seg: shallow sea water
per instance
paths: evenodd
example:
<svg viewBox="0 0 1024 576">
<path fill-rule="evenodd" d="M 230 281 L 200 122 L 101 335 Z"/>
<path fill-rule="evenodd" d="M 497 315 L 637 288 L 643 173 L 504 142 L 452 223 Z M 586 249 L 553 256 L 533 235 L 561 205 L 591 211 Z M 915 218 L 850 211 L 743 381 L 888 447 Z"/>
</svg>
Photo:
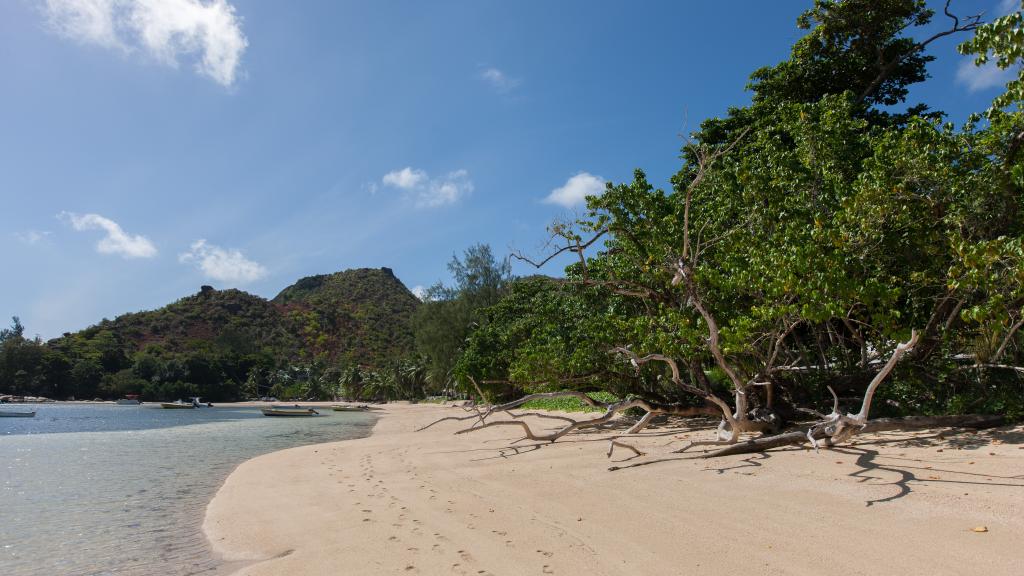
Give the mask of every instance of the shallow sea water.
<svg viewBox="0 0 1024 576">
<path fill-rule="evenodd" d="M 0 574 L 7 576 L 110 575 L 127 576 L 215 574 L 222 565 L 213 555 L 201 529 L 205 507 L 228 474 L 241 462 L 264 453 L 301 445 L 368 436 L 375 418 L 368 414 L 319 409 L 321 416 L 306 418 L 270 418 L 253 408 L 203 408 L 192 410 L 163 410 L 157 405 L 127 406 L 67 404 L 7 405 L 3 409 L 38 410 L 35 418 L 0 418 Z"/>
</svg>

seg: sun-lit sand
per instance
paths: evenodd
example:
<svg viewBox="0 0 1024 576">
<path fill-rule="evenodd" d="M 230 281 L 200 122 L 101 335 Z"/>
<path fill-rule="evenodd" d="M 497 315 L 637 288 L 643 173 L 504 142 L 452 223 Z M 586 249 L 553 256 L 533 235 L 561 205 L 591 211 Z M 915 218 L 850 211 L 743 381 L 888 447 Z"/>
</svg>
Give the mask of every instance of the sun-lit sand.
<svg viewBox="0 0 1024 576">
<path fill-rule="evenodd" d="M 723 574 L 1020 575 L 1024 567 L 1024 428 L 959 433 L 890 433 L 857 439 L 856 445 L 818 453 L 798 448 L 757 455 L 704 460 L 668 452 L 686 430 L 653 427 L 641 443 L 649 455 L 631 459 L 625 450 L 606 459 L 608 431 L 571 435 L 552 445 L 518 441 L 518 428 L 498 427 L 454 437 L 460 423 L 446 422 L 420 433 L 413 430 L 441 416 L 462 414 L 461 410 L 430 405 L 388 406 L 369 438 L 283 450 L 247 461 L 233 472 L 208 507 L 204 527 L 217 552 L 227 560 L 249 562 L 235 574 L 267 575 L 458 574 L 666 575 Z M 549 420 L 536 423 L 550 428 L 558 424 Z"/>
</svg>

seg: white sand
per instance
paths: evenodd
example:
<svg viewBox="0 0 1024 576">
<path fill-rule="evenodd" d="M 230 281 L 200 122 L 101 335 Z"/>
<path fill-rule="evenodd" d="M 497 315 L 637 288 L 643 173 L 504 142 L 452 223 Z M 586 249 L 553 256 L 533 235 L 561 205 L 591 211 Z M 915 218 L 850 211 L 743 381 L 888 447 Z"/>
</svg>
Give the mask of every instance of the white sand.
<svg viewBox="0 0 1024 576">
<path fill-rule="evenodd" d="M 518 437 L 518 428 L 500 427 L 453 437 L 460 424 L 448 422 L 417 434 L 413 429 L 442 415 L 462 414 L 456 409 L 424 405 L 388 407 L 369 438 L 290 449 L 255 458 L 235 469 L 208 507 L 204 527 L 216 551 L 226 559 L 250 561 L 238 575 L 486 574 L 645 575 L 735 574 L 940 575 L 949 574 L 1024 575 L 1024 428 L 936 437 L 935 433 L 891 433 L 858 440 L 858 445 L 819 453 L 798 449 L 707 461 L 668 452 L 668 442 L 680 443 L 678 430 L 652 429 L 642 444 L 651 454 L 626 461 L 625 451 L 606 460 L 604 433 L 576 434 L 549 445 L 510 442 Z M 613 465 L 638 466 L 609 471 Z"/>
</svg>

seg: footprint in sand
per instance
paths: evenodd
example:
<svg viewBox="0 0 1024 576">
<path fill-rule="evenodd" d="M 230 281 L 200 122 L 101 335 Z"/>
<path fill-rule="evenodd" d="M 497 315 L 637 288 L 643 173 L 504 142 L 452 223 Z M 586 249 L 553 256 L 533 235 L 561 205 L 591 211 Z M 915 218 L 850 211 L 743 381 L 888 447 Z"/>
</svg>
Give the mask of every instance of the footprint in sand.
<svg viewBox="0 0 1024 576">
<path fill-rule="evenodd" d="M 546 551 L 540 550 L 539 549 L 536 551 L 546 557 L 551 557 L 553 556 L 553 552 Z"/>
</svg>

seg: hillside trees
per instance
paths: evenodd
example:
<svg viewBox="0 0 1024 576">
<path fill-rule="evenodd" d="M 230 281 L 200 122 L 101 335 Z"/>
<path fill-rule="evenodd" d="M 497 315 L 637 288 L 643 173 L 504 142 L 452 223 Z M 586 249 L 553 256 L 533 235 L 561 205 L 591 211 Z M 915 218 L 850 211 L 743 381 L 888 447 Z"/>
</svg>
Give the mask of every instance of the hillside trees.
<svg viewBox="0 0 1024 576">
<path fill-rule="evenodd" d="M 264 396 L 276 385 L 283 398 L 330 398 L 337 395 L 341 373 L 351 369 L 368 371 L 389 369 L 412 351 L 411 315 L 421 302 L 386 268 L 353 270 L 303 278 L 270 301 L 235 289 L 218 290 L 205 285 L 199 292 L 156 310 L 126 314 L 46 342 L 26 339 L 20 321 L 0 333 L 0 393 L 61 398 L 113 398 L 137 393 L 145 400 L 167 400 L 198 395 L 215 402 Z M 286 374 L 293 379 L 286 383 L 279 375 Z"/>
</svg>

